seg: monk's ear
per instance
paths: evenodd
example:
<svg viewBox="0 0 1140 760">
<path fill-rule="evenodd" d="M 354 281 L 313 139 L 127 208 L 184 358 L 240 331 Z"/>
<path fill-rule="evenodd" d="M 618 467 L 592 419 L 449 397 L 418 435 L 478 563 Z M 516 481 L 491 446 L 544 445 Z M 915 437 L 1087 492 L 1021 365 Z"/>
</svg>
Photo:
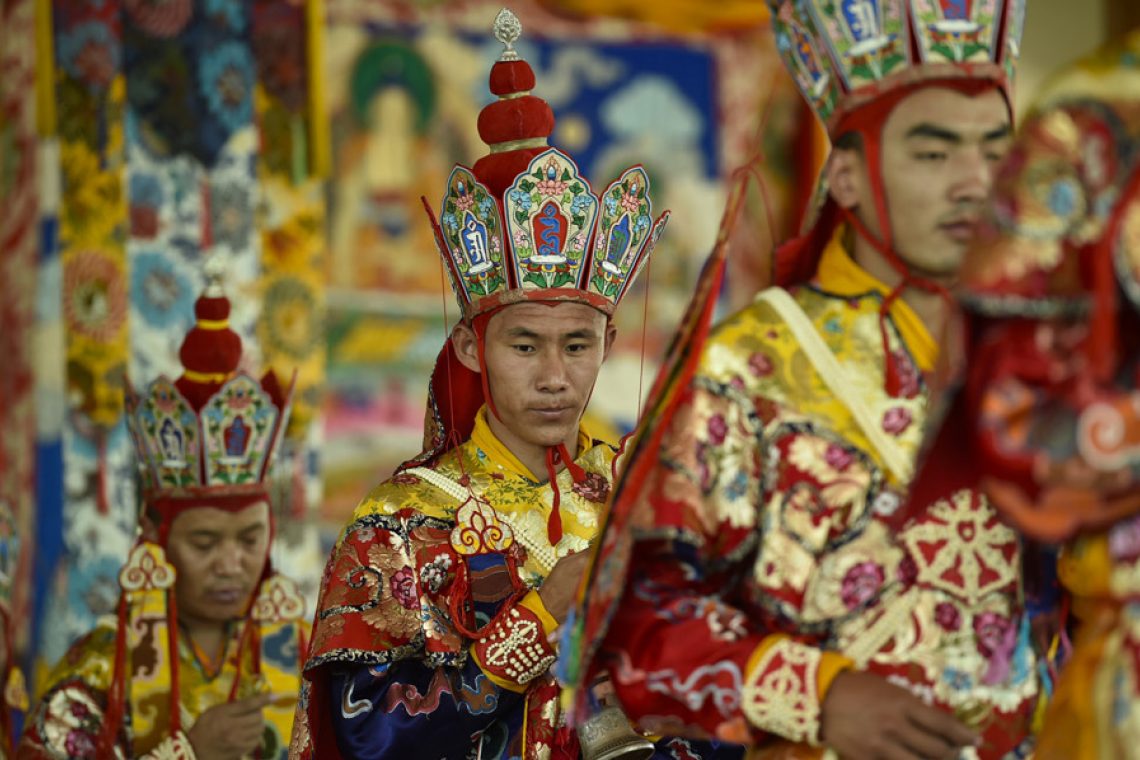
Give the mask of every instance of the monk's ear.
<svg viewBox="0 0 1140 760">
<path fill-rule="evenodd" d="M 139 521 L 139 530 L 142 538 L 147 541 L 157 543 L 159 539 L 159 532 L 157 526 L 157 516 L 149 509 L 144 509 Z"/>
<path fill-rule="evenodd" d="M 862 150 L 857 147 L 834 148 L 828 159 L 824 172 L 830 194 L 840 207 L 850 210 L 856 210 L 863 198 L 863 187 L 865 183 L 865 161 Z"/>
<path fill-rule="evenodd" d="M 478 346 L 478 340 L 472 327 L 464 322 L 459 322 L 453 330 L 450 339 L 457 357 L 462 365 L 476 373 L 481 373 Z"/>
<path fill-rule="evenodd" d="M 603 361 L 608 357 L 616 339 L 617 332 L 617 328 L 611 321 L 607 321 L 604 336 L 604 348 Z"/>
</svg>

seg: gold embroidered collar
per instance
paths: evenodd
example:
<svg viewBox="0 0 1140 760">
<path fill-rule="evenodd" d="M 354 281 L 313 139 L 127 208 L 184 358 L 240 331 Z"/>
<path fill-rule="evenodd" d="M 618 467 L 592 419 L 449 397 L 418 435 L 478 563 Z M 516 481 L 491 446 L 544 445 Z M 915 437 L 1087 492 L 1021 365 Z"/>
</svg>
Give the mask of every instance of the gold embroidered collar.
<svg viewBox="0 0 1140 760">
<path fill-rule="evenodd" d="M 859 297 L 874 291 L 886 297 L 892 289 L 859 266 L 848 253 L 842 241 L 847 228 L 841 227 L 836 232 L 824 250 L 816 275 L 816 282 L 820 289 L 844 297 Z M 890 310 L 890 315 L 904 342 L 922 371 L 927 372 L 933 370 L 938 354 L 938 346 L 918 315 L 900 298 L 894 301 Z"/>
<path fill-rule="evenodd" d="M 535 483 L 544 483 L 547 477 L 536 477 L 492 431 L 487 420 L 488 408 L 484 405 L 477 414 L 470 441 L 486 454 L 491 464 L 499 466 L 505 471 Z M 593 439 L 584 426 L 580 426 L 575 458 L 579 457 L 592 446 Z"/>
</svg>

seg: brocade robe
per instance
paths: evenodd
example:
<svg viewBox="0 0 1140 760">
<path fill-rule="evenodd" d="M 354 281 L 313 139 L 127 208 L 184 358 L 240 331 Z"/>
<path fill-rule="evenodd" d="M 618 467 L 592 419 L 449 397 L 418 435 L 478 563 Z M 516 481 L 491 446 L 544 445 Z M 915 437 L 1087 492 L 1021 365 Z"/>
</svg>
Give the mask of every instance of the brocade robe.
<svg viewBox="0 0 1140 760">
<path fill-rule="evenodd" d="M 360 504 L 333 551 L 326 570 L 294 736 L 293 758 L 438 758 L 446 760 L 578 757 L 577 735 L 560 719 L 560 688 L 550 671 L 556 659 L 556 623 L 536 591 L 559 558 L 589 548 L 613 479 L 616 449 L 580 433 L 576 463 L 585 476 L 577 482 L 568 469 L 557 474 L 563 535 L 557 545 L 551 546 L 546 526 L 554 498 L 550 482 L 540 482 L 491 432 L 482 408 L 470 440 L 440 456 L 432 465 L 403 470 L 374 489 Z M 738 747 L 714 756 L 711 747 L 677 739 L 659 740 L 657 758 L 740 757 Z"/>
<path fill-rule="evenodd" d="M 858 267 L 844 251 L 840 231 L 825 250 L 815 281 L 791 290 L 772 288 L 714 330 L 704 348 L 695 376 L 681 394 L 648 475 L 636 488 L 628 535 L 605 535 L 589 605 L 609 605 L 611 618 L 596 663 L 608 668 L 624 708 L 646 731 L 726 738 L 756 746 L 755 755 L 810 756 L 818 754 L 820 706 L 835 675 L 851 667 L 870 670 L 957 716 L 983 736 L 982 757 L 1002 757 L 1026 741 L 1039 688 L 1019 581 L 1019 541 L 977 492 L 966 490 L 927 506 L 902 524 L 900 509 L 923 433 L 927 394 L 923 373 L 933 365 L 937 347 L 913 311 L 900 301 L 892 306 L 887 327 L 890 348 L 904 372 L 899 398 L 886 394 L 879 312 L 887 288 Z"/>
<path fill-rule="evenodd" d="M 171 731 L 167 631 L 164 618 L 151 618 L 139 626 L 142 638 L 134 642 L 126 674 L 129 684 L 122 730 L 115 748 L 115 758 L 130 758 L 194 760 L 196 756 L 185 734 L 206 710 L 228 702 L 232 693 L 239 699 L 262 693 L 271 695 L 271 704 L 264 709 L 265 729 L 258 757 L 264 760 L 285 760 L 299 691 L 301 655 L 307 644 L 308 624 L 296 620 L 256 623 L 256 649 L 247 645 L 239 658 L 239 634 L 243 627 L 235 622 L 218 665 L 207 664 L 184 635 L 178 637 L 180 711 L 182 731 Z M 44 692 L 27 719 L 16 757 L 39 760 L 106 759 L 98 753 L 99 736 L 105 719 L 115 657 L 116 621 L 110 618 L 73 644 L 51 673 Z M 269 583 L 258 600 L 274 604 L 282 603 L 281 593 L 295 594 L 295 586 Z M 299 597 L 284 601 L 291 609 L 304 610 Z M 259 673 L 253 674 L 256 655 Z"/>
<path fill-rule="evenodd" d="M 1136 29 L 1060 73 L 1040 96 L 1034 113 L 1025 122 L 995 180 L 993 215 L 964 266 L 962 298 L 970 323 L 971 353 L 956 416 L 948 420 L 942 435 L 970 446 L 981 485 L 1009 520 L 1040 541 L 1063 541 L 1057 576 L 1072 598 L 1072 611 L 1079 620 L 1072 651 L 1044 717 L 1037 756 L 1043 760 L 1099 760 L 1140 757 L 1140 239 L 1140 29 Z"/>
</svg>

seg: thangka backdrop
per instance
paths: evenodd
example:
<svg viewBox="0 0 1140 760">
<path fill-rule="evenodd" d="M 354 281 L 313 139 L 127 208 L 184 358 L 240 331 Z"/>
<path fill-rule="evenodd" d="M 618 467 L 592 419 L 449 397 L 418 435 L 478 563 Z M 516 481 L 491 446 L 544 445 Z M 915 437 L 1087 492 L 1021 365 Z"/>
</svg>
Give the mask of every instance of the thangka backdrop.
<svg viewBox="0 0 1140 760">
<path fill-rule="evenodd" d="M 0 3 L 0 130 L 0 236 L 0 354 L 5 362 L 0 377 L 0 688 L 6 687 L 13 656 L 28 651 L 30 596 L 34 556 L 36 440 L 34 338 L 38 276 L 39 202 L 35 179 L 37 167 L 35 0 Z M 0 726 L 7 718 L 0 715 Z"/>
<path fill-rule="evenodd" d="M 334 530 L 369 487 L 420 446 L 428 373 L 457 310 L 444 280 L 419 197 L 437 205 L 453 162 L 470 164 L 487 151 L 475 131 L 478 112 L 490 99 L 486 78 L 500 47 L 489 34 L 498 1 L 316 0 L 6 0 L 3 10 L 0 200 L 7 211 L 0 227 L 0 303 L 5 364 L 0 409 L 0 603 L 7 579 L 32 577 L 37 594 L 12 593 L 16 642 L 48 664 L 116 602 L 118 569 L 135 534 L 138 497 L 123 413 L 123 385 L 180 373 L 176 349 L 190 323 L 206 256 L 222 256 L 247 370 L 298 371 L 299 386 L 280 487 L 277 561 L 314 592 L 323 558 L 310 514 L 319 502 L 325 526 Z M 618 433 L 629 428 L 718 228 L 729 173 L 762 151 L 767 204 L 757 195 L 741 235 L 731 296 L 745 297 L 763 277 L 770 238 L 788 235 L 804 192 L 791 178 L 809 176 L 813 144 L 807 114 L 775 55 L 761 5 L 728 0 L 711 15 L 702 0 L 655 3 L 658 24 L 598 15 L 642 7 L 581 0 L 521 0 L 514 5 L 526 29 L 519 49 L 537 71 L 536 93 L 551 103 L 559 122 L 551 142 L 571 153 L 598 188 L 634 162 L 647 166 L 657 208 L 674 210 L 669 229 L 618 321 L 620 340 L 594 395 L 591 413 Z M 24 538 L 19 555 L 5 538 L 11 526 Z"/>
<path fill-rule="evenodd" d="M 36 382 L 44 389 L 40 447 L 37 611 L 39 663 L 51 663 L 101 615 L 112 612 L 118 593 L 117 572 L 135 536 L 138 504 L 133 456 L 123 418 L 123 381 L 144 386 L 161 373 L 179 376 L 178 348 L 193 319 L 193 304 L 203 285 L 203 263 L 210 254 L 225 261 L 228 294 L 235 307 L 230 321 L 245 343 L 244 366 L 256 372 L 270 365 L 286 375 L 298 370 L 297 400 L 281 469 L 290 474 L 282 486 L 276 561 L 314 587 L 323 561 L 307 511 L 318 496 L 314 447 L 320 427 L 314 424 L 323 380 L 324 216 L 322 148 L 328 141 L 321 128 L 311 73 L 320 33 L 320 6 L 316 2 L 201 0 L 154 2 L 58 0 L 42 4 L 38 40 L 42 100 L 53 109 L 40 181 L 42 226 L 39 349 L 59 359 L 55 367 L 46 361 Z M 49 424 L 59 408 L 65 410 L 55 429 Z"/>
<path fill-rule="evenodd" d="M 368 0 L 327 0 L 327 73 L 333 178 L 329 195 L 329 350 L 326 444 L 324 449 L 325 517 L 337 528 L 364 493 L 420 447 L 428 374 L 458 309 L 445 283 L 420 197 L 437 206 L 453 163 L 471 164 L 488 151 L 475 130 L 479 111 L 490 99 L 487 75 L 502 49 L 489 30 L 502 2 L 372 2 Z M 572 154 L 597 191 L 636 162 L 647 167 L 656 211 L 671 207 L 674 215 L 637 292 L 626 298 L 618 320 L 619 340 L 594 393 L 590 412 L 617 433 L 628 430 L 718 230 L 728 174 L 762 147 L 770 158 L 763 168 L 778 238 L 787 234 L 799 189 L 792 185 L 794 159 L 811 148 L 810 122 L 772 47 L 762 3 L 752 4 L 743 27 L 715 34 L 686 22 L 684 3 L 667 3 L 665 26 L 599 16 L 606 9 L 550 0 L 544 6 L 521 0 L 510 5 L 524 24 L 518 50 L 536 71 L 535 93 L 550 103 L 557 121 L 550 143 Z M 733 285 L 749 295 L 763 264 L 758 260 L 739 271 Z M 770 244 L 769 235 L 746 223 L 757 250 Z M 765 145 L 754 141 L 761 119 L 766 118 Z M 699 3 L 688 3 L 701 23 L 709 22 Z M 590 14 L 575 21 L 558 10 Z M 754 221 L 766 217 L 757 204 Z"/>
</svg>

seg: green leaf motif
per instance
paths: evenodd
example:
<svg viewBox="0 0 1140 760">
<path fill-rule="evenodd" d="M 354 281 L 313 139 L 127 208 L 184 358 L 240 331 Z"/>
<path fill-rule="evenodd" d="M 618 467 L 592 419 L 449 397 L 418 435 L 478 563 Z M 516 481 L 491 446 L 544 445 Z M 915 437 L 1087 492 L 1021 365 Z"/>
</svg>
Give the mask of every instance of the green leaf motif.
<svg viewBox="0 0 1140 760">
<path fill-rule="evenodd" d="M 570 192 L 574 194 L 574 195 L 578 195 L 584 192 L 584 188 L 582 184 L 576 181 L 569 187 Z"/>
<path fill-rule="evenodd" d="M 898 54 L 891 54 L 884 58 L 882 62 L 882 69 L 884 74 L 888 74 L 900 65 L 904 60 L 903 56 Z"/>
<path fill-rule="evenodd" d="M 547 288 L 547 281 L 541 274 L 533 272 L 532 273 L 528 273 L 524 279 L 524 282 L 533 284 L 540 288 Z"/>
<path fill-rule="evenodd" d="M 572 283 L 574 278 L 568 273 L 560 273 L 555 278 L 552 287 L 558 288 Z"/>
<path fill-rule="evenodd" d="M 525 192 L 531 192 L 535 188 L 536 184 L 525 179 L 519 182 L 519 188 Z M 541 179 L 541 172 L 536 170 L 535 176 Z"/>
<path fill-rule="evenodd" d="M 605 283 L 606 281 L 599 275 L 594 275 L 591 280 L 591 287 L 595 290 L 599 292 L 604 292 Z"/>
<path fill-rule="evenodd" d="M 956 60 L 955 53 L 951 47 L 942 43 L 939 43 L 932 45 L 932 51 L 935 52 L 944 57 L 951 60 Z"/>
</svg>

